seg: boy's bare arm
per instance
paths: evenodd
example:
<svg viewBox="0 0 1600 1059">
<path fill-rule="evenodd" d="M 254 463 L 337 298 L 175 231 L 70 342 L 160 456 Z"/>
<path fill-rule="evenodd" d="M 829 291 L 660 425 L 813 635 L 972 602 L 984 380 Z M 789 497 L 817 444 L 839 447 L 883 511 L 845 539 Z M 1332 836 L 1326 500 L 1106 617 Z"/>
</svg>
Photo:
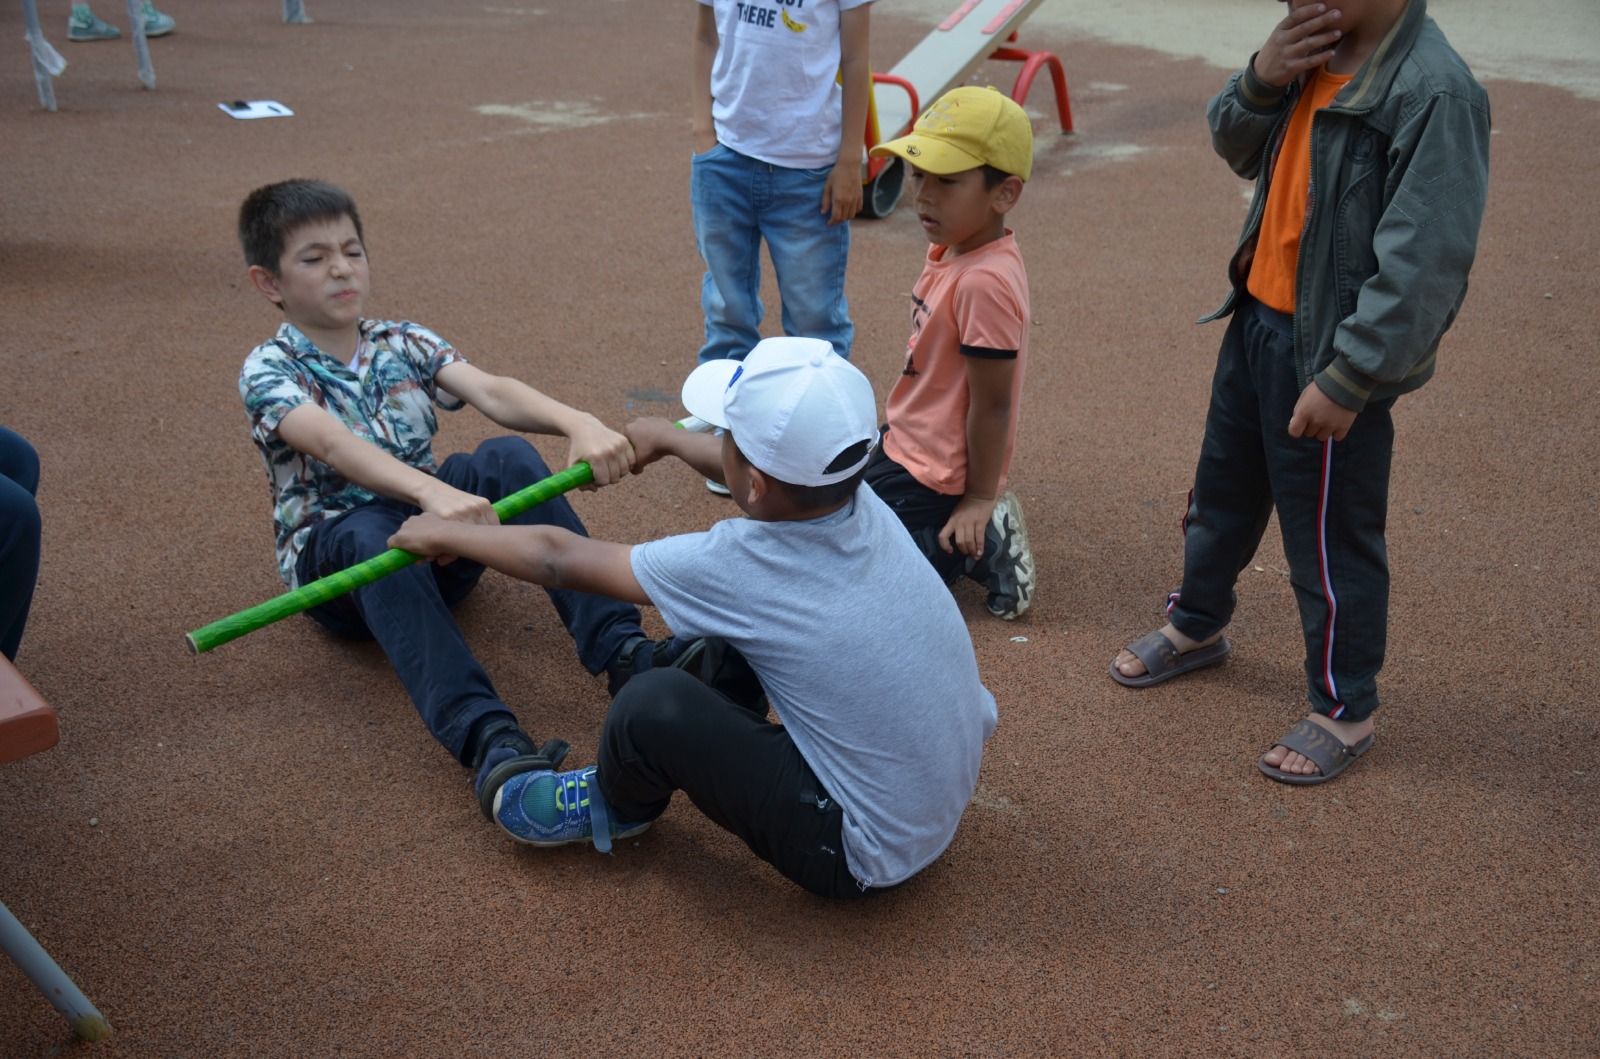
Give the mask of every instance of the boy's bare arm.
<svg viewBox="0 0 1600 1059">
<path fill-rule="evenodd" d="M 697 15 L 693 59 L 693 80 L 691 92 L 692 136 L 692 151 L 697 154 L 707 152 L 717 144 L 712 116 L 711 73 L 719 44 L 714 8 L 696 1 Z"/>
<path fill-rule="evenodd" d="M 719 436 L 694 432 L 675 427 L 670 421 L 659 418 L 642 418 L 628 423 L 624 429 L 633 447 L 634 459 L 633 470 L 637 473 L 650 464 L 666 456 L 675 456 L 705 477 L 721 483 L 725 477 L 721 460 L 722 440 Z"/>
<path fill-rule="evenodd" d="M 437 371 L 437 385 L 469 404 L 500 426 L 516 431 L 565 437 L 569 440 L 568 465 L 587 461 L 593 470 L 596 485 L 608 485 L 626 476 L 631 458 L 627 439 L 589 414 L 574 409 L 513 378 L 490 374 L 459 360 Z"/>
<path fill-rule="evenodd" d="M 428 514 L 411 517 L 389 540 L 389 545 L 428 558 L 449 562 L 458 557 L 473 560 L 519 579 L 549 587 L 595 593 L 639 604 L 651 602 L 632 572 L 631 546 L 587 538 L 553 526 L 483 526 L 453 522 Z"/>
<path fill-rule="evenodd" d="M 981 558 L 984 546 L 986 529 L 996 503 L 1013 413 L 1012 388 L 1017 360 L 966 356 L 966 363 L 969 392 L 969 404 L 966 425 L 968 458 L 966 491 L 937 537 L 946 553 L 959 550 L 974 559 Z"/>
<path fill-rule="evenodd" d="M 379 495 L 409 503 L 447 519 L 486 525 L 499 524 L 489 500 L 457 489 L 440 480 L 401 461 L 374 444 L 355 435 L 326 410 L 314 404 L 302 404 L 291 411 L 280 421 L 276 432 L 289 446 L 333 468 L 348 480 Z"/>
<path fill-rule="evenodd" d="M 863 197 L 860 160 L 863 148 L 868 96 L 872 89 L 869 49 L 869 6 L 864 5 L 842 12 L 840 18 L 842 106 L 841 144 L 837 159 L 824 190 L 821 211 L 829 214 L 829 224 L 837 224 L 855 217 L 861 208 Z"/>
</svg>

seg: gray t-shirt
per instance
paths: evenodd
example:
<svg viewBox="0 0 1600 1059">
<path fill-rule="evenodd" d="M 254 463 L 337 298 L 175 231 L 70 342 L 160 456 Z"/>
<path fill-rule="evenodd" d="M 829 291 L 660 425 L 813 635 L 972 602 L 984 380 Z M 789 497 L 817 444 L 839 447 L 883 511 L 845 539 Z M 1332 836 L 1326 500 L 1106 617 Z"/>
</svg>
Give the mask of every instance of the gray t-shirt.
<svg viewBox="0 0 1600 1059">
<path fill-rule="evenodd" d="M 850 871 L 863 885 L 888 886 L 905 880 L 932 862 L 948 845 L 976 785 L 982 748 L 997 722 L 996 702 L 981 682 L 969 634 L 950 593 L 894 514 L 871 490 L 863 486 L 847 506 L 823 518 L 801 522 L 723 521 L 707 532 L 673 537 L 633 547 L 630 558 L 635 576 L 674 633 L 685 637 L 722 636 L 748 658 L 802 756 L 843 810 L 843 840 Z"/>
</svg>

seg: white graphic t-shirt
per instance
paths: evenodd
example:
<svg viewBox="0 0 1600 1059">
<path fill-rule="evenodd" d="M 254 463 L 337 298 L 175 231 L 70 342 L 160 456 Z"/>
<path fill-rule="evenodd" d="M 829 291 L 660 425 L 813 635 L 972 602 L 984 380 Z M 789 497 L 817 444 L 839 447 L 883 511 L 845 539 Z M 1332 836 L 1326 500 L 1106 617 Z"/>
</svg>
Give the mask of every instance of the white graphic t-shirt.
<svg viewBox="0 0 1600 1059">
<path fill-rule="evenodd" d="M 715 11 L 719 44 L 711 75 L 712 113 L 718 141 L 738 153 L 787 168 L 818 169 L 832 166 L 837 160 L 841 143 L 842 90 L 837 81 L 841 58 L 839 24 L 841 11 L 863 6 L 871 0 L 698 0 Z"/>
</svg>

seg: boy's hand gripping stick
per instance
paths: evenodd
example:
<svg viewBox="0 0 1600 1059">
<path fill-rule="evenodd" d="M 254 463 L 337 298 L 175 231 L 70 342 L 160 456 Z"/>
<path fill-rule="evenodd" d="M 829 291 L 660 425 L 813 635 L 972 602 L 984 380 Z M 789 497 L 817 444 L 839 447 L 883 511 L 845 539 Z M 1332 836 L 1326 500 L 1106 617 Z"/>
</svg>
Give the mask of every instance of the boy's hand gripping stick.
<svg viewBox="0 0 1600 1059">
<path fill-rule="evenodd" d="M 390 549 L 378 555 L 185 634 L 186 642 L 193 653 L 203 653 L 282 619 L 323 604 L 417 562 L 420 557 L 400 549 Z M 508 522 L 531 508 L 572 490 L 593 483 L 592 469 L 587 462 L 579 462 L 563 471 L 536 482 L 496 502 L 492 507 L 502 523 Z M 673 425 L 696 433 L 711 429 L 710 424 L 691 416 L 678 421 Z"/>
</svg>

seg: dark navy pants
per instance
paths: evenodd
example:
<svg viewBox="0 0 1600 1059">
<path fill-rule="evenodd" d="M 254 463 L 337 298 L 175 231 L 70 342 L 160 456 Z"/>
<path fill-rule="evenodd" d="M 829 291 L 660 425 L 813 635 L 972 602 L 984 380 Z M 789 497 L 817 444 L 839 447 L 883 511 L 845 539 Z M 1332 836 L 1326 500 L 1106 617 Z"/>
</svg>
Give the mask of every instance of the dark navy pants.
<svg viewBox="0 0 1600 1059">
<path fill-rule="evenodd" d="M 377 639 L 430 731 L 462 764 L 468 764 L 468 737 L 477 722 L 494 713 L 509 713 L 449 612 L 474 589 L 485 567 L 459 559 L 448 565 L 417 563 L 307 613 L 321 625 L 340 635 Z M 315 526 L 300 557 L 297 572 L 302 584 L 387 551 L 389 538 L 417 507 L 381 498 Z M 458 489 L 496 500 L 551 474 L 536 450 L 521 437 L 486 440 L 472 455 L 454 454 L 440 466 L 436 477 Z M 599 673 L 627 638 L 641 634 L 637 607 L 594 594 L 550 589 L 548 595 L 577 646 L 580 661 L 590 673 Z M 566 498 L 558 497 L 537 506 L 512 521 L 516 525 L 553 525 L 584 535 L 585 529 Z"/>
<path fill-rule="evenodd" d="M 1292 319 L 1247 298 L 1233 314 L 1219 354 L 1202 447 L 1184 530 L 1185 555 L 1183 585 L 1169 602 L 1171 622 L 1186 636 L 1203 640 L 1226 626 L 1232 617 L 1237 576 L 1253 558 L 1275 506 L 1304 632 L 1309 700 L 1318 713 L 1348 722 L 1364 719 L 1378 707 L 1376 681 L 1385 653 L 1389 580 L 1385 528 L 1393 440 L 1392 399 L 1368 404 L 1340 442 L 1290 437 L 1286 430 L 1300 392 L 1294 361 Z"/>
<path fill-rule="evenodd" d="M 39 567 L 41 535 L 41 520 L 35 500 L 39 479 L 39 460 L 33 448 L 18 434 L 0 426 L 0 653 L 10 660 L 15 660 L 29 612 Z"/>
</svg>

